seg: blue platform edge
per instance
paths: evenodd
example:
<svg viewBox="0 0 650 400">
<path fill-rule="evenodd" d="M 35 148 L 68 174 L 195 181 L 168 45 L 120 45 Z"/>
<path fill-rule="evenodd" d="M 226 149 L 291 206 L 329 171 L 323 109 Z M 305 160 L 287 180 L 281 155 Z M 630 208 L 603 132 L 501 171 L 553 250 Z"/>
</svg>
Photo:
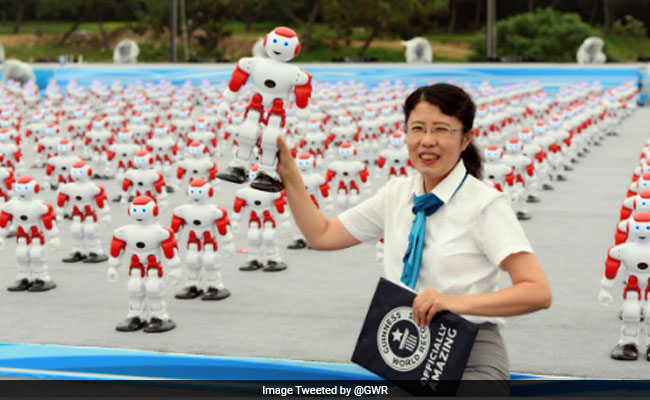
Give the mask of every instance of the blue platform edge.
<svg viewBox="0 0 650 400">
<path fill-rule="evenodd" d="M 476 85 L 486 78 L 494 86 L 538 80 L 546 90 L 553 94 L 561 87 L 570 83 L 584 81 L 591 82 L 598 81 L 605 87 L 617 85 L 629 80 L 640 81 L 640 72 L 637 65 L 611 65 L 595 67 L 557 64 L 538 66 L 533 64 L 489 66 L 471 64 L 447 66 L 443 64 L 434 64 L 426 67 L 369 65 L 352 67 L 341 64 L 315 64 L 296 64 L 312 74 L 315 81 L 328 82 L 347 82 L 351 80 L 373 86 L 385 81 L 394 81 L 400 79 L 406 83 L 414 83 L 419 86 L 435 81 L 442 82 L 453 81 L 460 84 L 468 83 Z M 79 66 L 42 67 L 35 65 L 34 70 L 38 86 L 43 90 L 52 78 L 61 86 L 67 85 L 70 79 L 74 79 L 80 84 L 88 86 L 95 80 L 108 84 L 118 77 L 123 84 L 133 83 L 139 79 L 144 82 L 165 79 L 178 86 L 188 80 L 195 86 L 199 85 L 204 79 L 213 83 L 229 80 L 234 64 L 218 64 L 187 66 L 156 66 L 152 64 L 141 64 L 126 67 L 119 66 L 83 64 Z"/>
<path fill-rule="evenodd" d="M 384 379 L 358 366 L 353 364 L 317 362 L 247 357 L 233 357 L 194 355 L 123 349 L 32 344 L 0 343 L 0 375 L 52 379 L 155 379 L 188 380 L 351 380 L 367 381 Z M 512 374 L 510 379 L 540 379 L 540 375 Z"/>
</svg>

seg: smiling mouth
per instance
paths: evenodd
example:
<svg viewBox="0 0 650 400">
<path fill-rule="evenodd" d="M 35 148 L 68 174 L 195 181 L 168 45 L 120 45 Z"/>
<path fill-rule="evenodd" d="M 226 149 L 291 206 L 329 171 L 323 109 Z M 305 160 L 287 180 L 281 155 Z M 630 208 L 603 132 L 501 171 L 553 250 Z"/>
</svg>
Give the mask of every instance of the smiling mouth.
<svg viewBox="0 0 650 400">
<path fill-rule="evenodd" d="M 277 55 L 281 55 L 283 53 L 276 51 L 273 52 Z"/>
<path fill-rule="evenodd" d="M 140 218 L 137 218 L 136 221 L 141 222 L 144 220 Z"/>
<path fill-rule="evenodd" d="M 639 236 L 639 239 L 644 240 L 646 239 L 646 236 Z"/>
</svg>

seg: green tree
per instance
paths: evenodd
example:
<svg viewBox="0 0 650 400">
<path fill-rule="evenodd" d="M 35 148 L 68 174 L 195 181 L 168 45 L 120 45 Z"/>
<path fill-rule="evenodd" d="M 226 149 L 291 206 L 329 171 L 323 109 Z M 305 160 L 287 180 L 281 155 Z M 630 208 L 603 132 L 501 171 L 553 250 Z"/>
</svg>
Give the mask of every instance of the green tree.
<svg viewBox="0 0 650 400">
<path fill-rule="evenodd" d="M 596 34 L 596 30 L 584 22 L 577 13 L 562 13 L 549 8 L 544 9 L 538 9 L 533 13 L 522 13 L 497 22 L 497 54 L 502 57 L 513 57 L 537 61 L 560 62 L 575 61 L 575 53 L 584 39 Z M 475 55 L 473 60 L 484 60 L 486 56 L 486 35 L 482 33 L 476 36 L 474 43 Z"/>
<path fill-rule="evenodd" d="M 645 24 L 641 21 L 628 14 L 624 18 L 624 20 L 618 20 L 613 24 L 612 29 L 613 33 L 624 37 L 630 40 L 635 40 L 637 43 L 638 54 L 642 56 L 644 55 L 643 47 L 646 35 L 646 29 Z"/>
</svg>

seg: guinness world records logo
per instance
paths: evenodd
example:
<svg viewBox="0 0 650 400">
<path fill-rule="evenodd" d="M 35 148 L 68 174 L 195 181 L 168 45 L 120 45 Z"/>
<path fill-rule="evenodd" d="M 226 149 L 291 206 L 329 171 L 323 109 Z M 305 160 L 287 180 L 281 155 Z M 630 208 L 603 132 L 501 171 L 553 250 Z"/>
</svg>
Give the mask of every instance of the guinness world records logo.
<svg viewBox="0 0 650 400">
<path fill-rule="evenodd" d="M 378 350 L 386 364 L 395 370 L 403 372 L 411 371 L 420 365 L 425 359 L 429 351 L 431 343 L 431 334 L 428 326 L 422 328 L 415 323 L 411 307 L 401 306 L 393 309 L 384 316 L 379 325 L 377 332 L 377 342 Z"/>
</svg>

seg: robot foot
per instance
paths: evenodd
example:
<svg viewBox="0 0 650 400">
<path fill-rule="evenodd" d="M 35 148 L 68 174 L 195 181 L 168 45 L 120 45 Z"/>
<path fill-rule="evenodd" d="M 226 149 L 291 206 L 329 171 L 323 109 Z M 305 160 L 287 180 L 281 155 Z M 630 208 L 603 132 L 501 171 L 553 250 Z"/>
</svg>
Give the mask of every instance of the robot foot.
<svg viewBox="0 0 650 400">
<path fill-rule="evenodd" d="M 288 249 L 302 249 L 308 247 L 308 246 L 307 242 L 303 239 L 297 239 L 287 246 Z"/>
<path fill-rule="evenodd" d="M 97 263 L 104 262 L 108 260 L 108 256 L 105 254 L 99 254 L 92 252 L 91 251 L 83 261 L 83 263 Z"/>
<path fill-rule="evenodd" d="M 539 196 L 535 195 L 528 195 L 526 201 L 526 202 L 531 203 L 537 203 L 541 201 L 541 199 Z"/>
<path fill-rule="evenodd" d="M 175 191 L 174 187 L 170 186 L 166 186 L 166 191 L 169 193 L 174 193 Z"/>
<path fill-rule="evenodd" d="M 645 316 L 642 308 L 640 315 L 640 322 L 643 322 L 645 320 Z M 623 320 L 623 312 L 621 311 L 619 315 L 619 320 Z"/>
<path fill-rule="evenodd" d="M 554 190 L 554 187 L 549 183 L 543 183 L 542 185 L 542 189 L 545 190 Z"/>
<path fill-rule="evenodd" d="M 245 183 L 248 179 L 248 173 L 246 169 L 242 167 L 237 167 L 229 166 L 224 170 L 217 174 L 217 178 L 231 182 L 239 184 Z"/>
<path fill-rule="evenodd" d="M 575 169 L 572 166 L 566 165 L 564 167 L 565 172 L 566 171 L 572 171 Z"/>
<path fill-rule="evenodd" d="M 611 359 L 628 361 L 633 360 L 637 360 L 638 356 L 638 349 L 636 344 L 632 343 L 628 343 L 623 345 L 619 344 L 611 351 L 610 355 Z"/>
<path fill-rule="evenodd" d="M 66 257 L 62 259 L 62 262 L 67 263 L 73 263 L 85 260 L 87 257 L 87 255 L 80 253 L 82 252 L 77 251 L 70 254 Z"/>
<path fill-rule="evenodd" d="M 649 345 L 646 351 L 646 360 L 649 361 L 650 361 L 650 347 Z"/>
<path fill-rule="evenodd" d="M 567 181 L 567 177 L 566 176 L 562 174 L 558 174 L 556 178 L 557 181 Z"/>
<path fill-rule="evenodd" d="M 527 212 L 521 211 L 517 211 L 516 214 L 517 219 L 520 220 L 527 220 L 531 218 L 530 214 Z"/>
<path fill-rule="evenodd" d="M 254 271 L 263 268 L 264 266 L 263 264 L 256 260 L 250 260 L 243 265 L 239 267 L 240 272 L 241 271 Z"/>
<path fill-rule="evenodd" d="M 263 171 L 259 171 L 256 177 L 252 183 L 251 182 L 251 187 L 258 190 L 269 192 L 279 192 L 283 190 L 284 186 L 280 179 L 272 176 Z"/>
<path fill-rule="evenodd" d="M 50 184 L 50 188 L 52 191 L 56 191 L 58 188 L 59 187 L 55 184 Z"/>
<path fill-rule="evenodd" d="M 44 281 L 40 279 L 35 279 L 31 286 L 27 289 L 28 291 L 33 292 L 41 292 L 50 290 L 55 288 L 56 284 L 52 281 Z"/>
<path fill-rule="evenodd" d="M 220 289 L 210 286 L 208 286 L 208 287 L 205 294 L 201 297 L 201 300 L 205 301 L 222 300 L 230 296 L 230 292 L 226 288 Z"/>
<path fill-rule="evenodd" d="M 7 290 L 10 291 L 24 291 L 28 289 L 32 284 L 28 279 L 24 278 L 14 282 L 14 284 L 8 287 Z"/>
<path fill-rule="evenodd" d="M 175 298 L 180 299 L 193 299 L 202 295 L 203 294 L 203 290 L 194 285 L 192 285 L 182 289 L 182 290 L 177 293 L 176 292 Z"/>
<path fill-rule="evenodd" d="M 278 262 L 270 260 L 269 260 L 263 270 L 265 272 L 275 272 L 284 270 L 288 267 L 287 266 L 284 262 Z"/>
<path fill-rule="evenodd" d="M 119 324 L 117 325 L 116 330 L 122 332 L 133 332 L 141 329 L 147 326 L 147 322 L 143 320 L 139 317 L 135 316 L 136 317 L 127 318 Z"/>
<path fill-rule="evenodd" d="M 120 195 L 118 195 L 110 200 L 113 202 L 120 202 L 122 198 L 122 196 Z"/>
<path fill-rule="evenodd" d="M 12 238 L 16 236 L 17 235 L 17 231 L 15 230 L 10 230 L 7 236 L 7 238 Z"/>
<path fill-rule="evenodd" d="M 168 331 L 174 329 L 176 325 L 171 319 L 164 320 L 154 317 L 152 317 L 149 322 L 147 326 L 144 328 L 144 332 L 151 333 L 159 333 Z"/>
</svg>

